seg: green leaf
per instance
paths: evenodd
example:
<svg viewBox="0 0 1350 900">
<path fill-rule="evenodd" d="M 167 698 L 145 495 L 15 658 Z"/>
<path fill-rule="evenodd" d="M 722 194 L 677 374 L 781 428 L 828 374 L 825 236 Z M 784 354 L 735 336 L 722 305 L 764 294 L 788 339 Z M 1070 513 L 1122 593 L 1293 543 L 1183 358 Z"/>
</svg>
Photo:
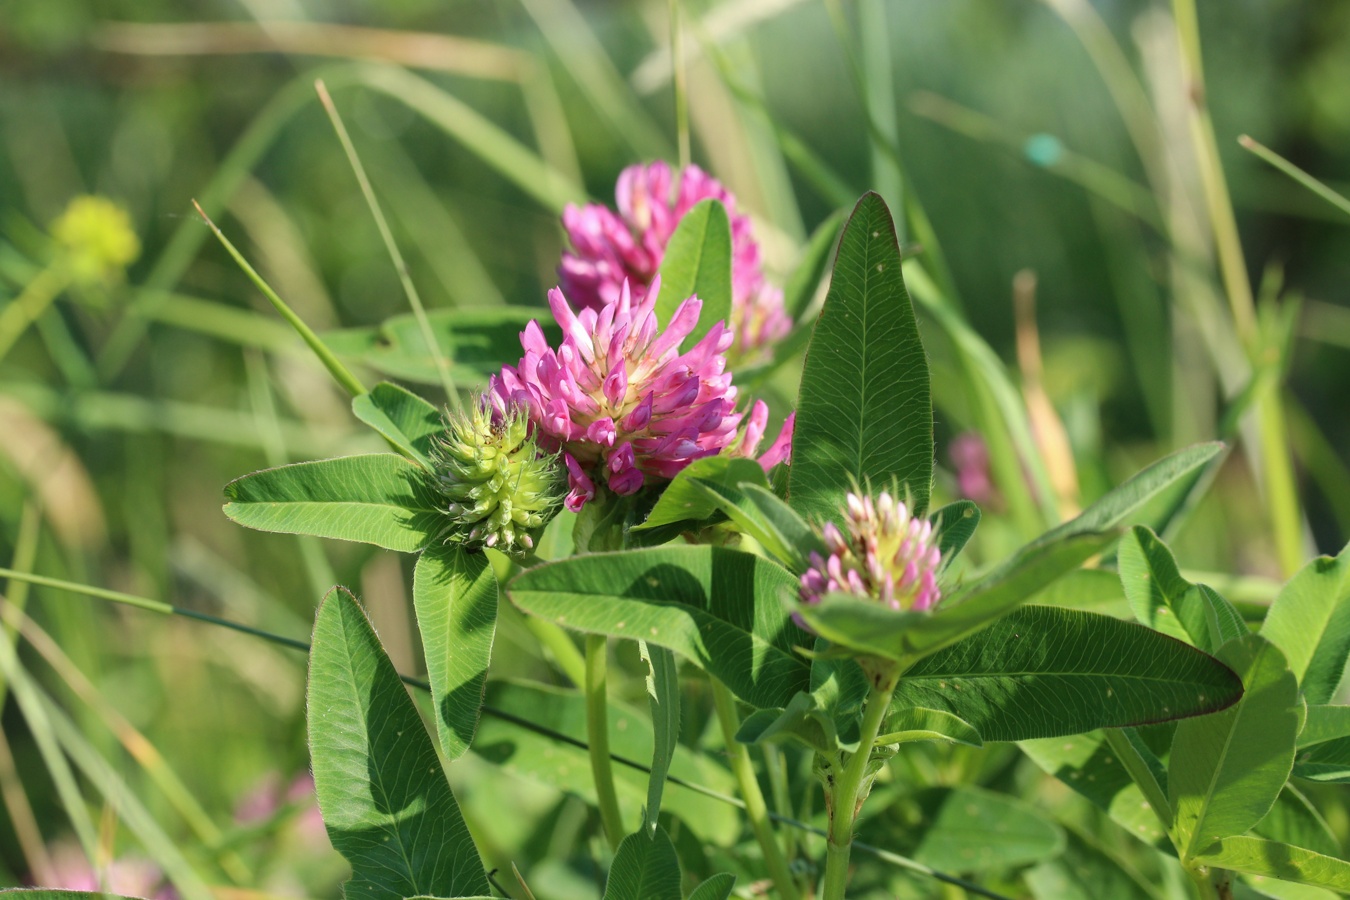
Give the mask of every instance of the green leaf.
<svg viewBox="0 0 1350 900">
<path fill-rule="evenodd" d="M 898 661 L 906 665 L 948 646 L 976 632 L 1029 600 L 1034 594 L 1099 551 L 1112 540 L 1114 535 L 1076 535 L 1015 557 L 1015 565 L 1004 566 L 951 599 L 942 601 L 934 613 L 892 610 L 878 604 L 845 594 L 828 595 L 815 605 L 800 605 L 796 611 L 821 637 L 858 654 Z"/>
<path fill-rule="evenodd" d="M 1206 848 L 1196 861 L 1205 865 L 1326 888 L 1341 892 L 1350 891 L 1350 862 L 1286 844 L 1248 836 L 1235 836 L 1226 838 Z"/>
<path fill-rule="evenodd" d="M 1134 781 L 1115 751 L 1107 742 L 1101 731 L 1086 734 L 1022 741 L 1018 745 L 1038 766 L 1109 814 L 1112 819 L 1129 833 L 1147 844 L 1162 847 L 1168 844 L 1165 829 L 1151 804 Z"/>
<path fill-rule="evenodd" d="M 1293 774 L 1301 778 L 1323 783 L 1350 783 L 1350 736 L 1319 743 L 1304 751 L 1299 752 L 1295 759 Z"/>
<path fill-rule="evenodd" d="M 430 682 L 437 729 L 442 749 L 450 761 L 458 758 L 469 749 L 478 725 L 496 628 L 498 593 L 497 578 L 484 555 L 437 543 L 426 550 L 419 558 L 414 570 L 413 597 Z"/>
<path fill-rule="evenodd" d="M 1270 812 L 1252 829 L 1253 835 L 1265 839 L 1293 845 L 1329 856 L 1337 856 L 1341 853 L 1339 841 L 1326 822 L 1305 796 L 1291 785 L 1286 783 Z"/>
<path fill-rule="evenodd" d="M 551 346 L 557 346 L 561 340 L 561 329 L 544 309 L 519 306 L 499 306 L 474 308 L 429 310 L 427 315 L 439 353 L 450 362 L 452 379 L 460 384 L 475 384 L 500 371 L 503 365 L 516 363 L 522 356 L 520 333 L 531 320 L 537 320 Z M 400 314 L 376 326 L 325 333 L 322 340 L 339 356 L 373 369 L 388 377 L 424 384 L 441 384 L 440 372 L 436 359 L 429 352 L 419 324 L 412 314 Z"/>
<path fill-rule="evenodd" d="M 826 553 L 826 549 L 818 534 L 792 509 L 762 483 L 743 481 L 733 487 L 698 479 L 693 485 L 727 517 L 740 532 L 754 538 L 762 548 L 795 575 L 805 571 L 810 552 Z"/>
<path fill-rule="evenodd" d="M 1156 890 L 1099 847 L 1073 831 L 1068 831 L 1065 852 L 1057 858 L 1041 862 L 1023 875 L 1035 900 L 1139 900 L 1143 898 L 1162 900 Z"/>
<path fill-rule="evenodd" d="M 720 454 L 695 461 L 678 473 L 664 489 L 648 516 L 641 524 L 630 530 L 636 534 L 661 529 L 663 539 L 668 532 L 668 526 L 678 526 L 679 530 L 692 530 L 718 515 L 719 509 L 718 501 L 695 483 L 701 481 L 733 487 L 743 482 L 767 484 L 763 470 L 756 462 Z"/>
<path fill-rule="evenodd" d="M 316 615 L 307 699 L 308 730 L 316 792 L 331 843 L 352 865 L 352 877 L 346 886 L 347 897 L 399 900 L 421 894 L 450 897 L 488 894 L 489 886 L 484 869 L 419 714 L 361 608 L 351 594 L 339 587 L 325 598 Z"/>
<path fill-rule="evenodd" d="M 355 416 L 390 441 L 396 448 L 426 468 L 430 468 L 429 456 L 434 437 L 444 431 L 445 426 L 441 412 L 431 403 L 399 386 L 385 382 L 378 384 L 367 393 L 353 398 L 352 406 Z"/>
<path fill-rule="evenodd" d="M 594 808 L 596 804 L 593 778 L 586 746 L 587 734 L 584 697 L 576 690 L 529 682 L 492 679 L 488 685 L 486 703 L 496 712 L 482 720 L 472 752 L 508 773 L 581 797 Z M 670 783 L 661 800 L 662 811 L 680 819 L 701 840 L 720 845 L 731 845 L 742 828 L 736 809 L 701 793 Z M 653 759 L 655 746 L 652 724 L 646 714 L 611 697 L 608 707 L 611 754 L 644 764 Z M 729 771 L 715 760 L 676 743 L 670 769 L 673 776 L 724 794 L 735 794 L 737 784 Z M 623 820 L 635 823 L 649 796 L 648 773 L 615 762 L 613 769 Z M 529 729 L 542 727 L 566 736 L 572 744 Z"/>
<path fill-rule="evenodd" d="M 1060 828 L 1028 804 L 1007 796 L 966 786 L 953 789 L 937 788 L 923 792 L 918 799 L 925 810 L 924 821 L 929 823 L 912 855 L 915 860 L 938 870 L 976 872 L 1027 865 L 1057 856 L 1064 848 L 1064 835 Z"/>
<path fill-rule="evenodd" d="M 309 535 L 367 543 L 402 552 L 416 552 L 431 543 L 446 521 L 427 479 L 427 472 L 415 463 L 395 454 L 374 454 L 306 462 L 263 470 L 232 481 L 225 488 L 224 514 L 240 525 L 264 531 Z"/>
<path fill-rule="evenodd" d="M 948 712 L 917 707 L 909 707 L 891 712 L 884 725 L 882 734 L 876 739 L 879 745 L 894 744 L 917 741 L 939 741 L 957 743 L 978 748 L 983 746 L 982 738 L 978 731 L 967 722 Z"/>
<path fill-rule="evenodd" d="M 1350 736 L 1350 707 L 1334 705 L 1309 705 L 1304 726 L 1298 737 L 1297 745 L 1300 749 Z"/>
<path fill-rule="evenodd" d="M 948 568 L 974 534 L 981 520 L 981 514 L 977 505 L 970 500 L 960 500 L 945 506 L 930 515 L 929 520 L 933 522 L 936 534 L 936 541 L 942 556 L 941 566 L 944 571 Z"/>
<path fill-rule="evenodd" d="M 807 688 L 810 667 L 796 650 L 806 637 L 792 622 L 781 598 L 797 591 L 797 579 L 776 564 L 741 551 L 705 546 L 681 546 L 587 555 L 538 566 L 519 575 L 508 585 L 508 596 L 521 610 L 578 631 L 646 641 L 676 652 L 724 682 L 738 697 L 757 708 L 785 707 L 796 692 Z"/>
<path fill-rule="evenodd" d="M 789 479 L 789 502 L 803 516 L 822 521 L 837 518 L 847 492 L 859 484 L 884 488 L 897 481 L 907 490 L 914 513 L 922 516 L 927 508 L 933 473 L 933 427 L 928 366 L 913 309 L 901 275 L 900 254 L 892 217 L 880 196 L 869 192 L 859 200 L 843 232 L 828 294 L 811 339 L 802 374 Z"/>
<path fill-rule="evenodd" d="M 796 267 L 784 286 L 784 306 L 794 322 L 803 315 L 814 297 L 825 272 L 831 252 L 837 245 L 846 210 L 839 209 L 822 221 L 812 233 Z"/>
<path fill-rule="evenodd" d="M 1047 532 L 1030 544 L 1028 548 L 1039 546 L 1076 534 L 1100 531 L 1120 525 L 1133 513 L 1170 486 L 1204 466 L 1223 450 L 1224 445 L 1218 441 L 1193 445 L 1175 452 L 1149 465 L 1093 503 L 1077 517 Z"/>
<path fill-rule="evenodd" d="M 1173 837 L 1183 861 L 1200 856 L 1215 840 L 1245 833 L 1268 813 L 1290 774 L 1299 725 L 1298 686 L 1279 649 L 1258 635 L 1250 635 L 1223 646 L 1217 657 L 1242 677 L 1244 693 L 1240 701 L 1221 713 L 1180 722 L 1173 740 L 1169 770 L 1169 797 L 1174 814 Z"/>
<path fill-rule="evenodd" d="M 735 738 L 739 742 L 748 744 L 793 741 L 803 745 L 819 754 L 826 755 L 837 752 L 840 748 L 836 727 L 827 707 L 818 694 L 801 691 L 784 708 L 756 710 L 743 719 Z"/>
<path fill-rule="evenodd" d="M 654 743 L 644 826 L 649 831 L 656 828 L 664 787 L 678 740 L 680 725 L 680 701 L 677 663 L 671 651 L 658 647 L 653 648 L 644 641 L 639 641 L 640 651 L 649 671 L 646 681 L 652 718 Z"/>
<path fill-rule="evenodd" d="M 1121 541 L 1118 556 L 1118 564 L 1122 586 L 1136 616 L 1140 622 L 1163 633 L 1191 643 L 1207 652 L 1214 653 L 1228 641 L 1248 634 L 1248 628 L 1235 608 L 1210 588 L 1193 584 L 1183 578 L 1171 552 L 1157 535 L 1145 526 L 1135 526 Z"/>
<path fill-rule="evenodd" d="M 1305 566 L 1287 583 L 1271 606 L 1260 633 L 1282 650 L 1310 705 L 1330 703 L 1345 671 L 1347 658 L 1350 653 L 1350 545 L 1336 557 L 1319 557 Z"/>
<path fill-rule="evenodd" d="M 699 202 L 681 218 L 667 245 L 660 267 L 661 288 L 656 303 L 656 312 L 661 328 L 666 326 L 681 303 L 691 296 L 697 295 L 703 304 L 697 325 L 682 344 L 684 349 L 691 347 L 719 321 L 725 321 L 729 328 L 732 308 L 732 251 L 731 228 L 725 207 L 714 198 Z"/>
<path fill-rule="evenodd" d="M 681 877 L 678 857 L 674 847 L 664 830 L 658 826 L 650 836 L 646 829 L 624 838 L 615 854 L 606 883 L 603 900 L 681 900 Z"/>
<path fill-rule="evenodd" d="M 1012 741 L 1079 733 L 1098 728 L 1144 724 L 1223 709 L 1240 697 L 1240 682 L 1228 668 L 1198 650 L 1135 624 L 1081 611 L 1032 606 L 1016 611 L 981 632 L 920 661 L 902 677 L 893 702 L 896 708 L 919 707 L 947 711 L 972 725 L 986 741 Z"/>
<path fill-rule="evenodd" d="M 736 880 L 733 874 L 724 872 L 713 875 L 697 886 L 689 896 L 689 900 L 729 900 Z"/>
</svg>

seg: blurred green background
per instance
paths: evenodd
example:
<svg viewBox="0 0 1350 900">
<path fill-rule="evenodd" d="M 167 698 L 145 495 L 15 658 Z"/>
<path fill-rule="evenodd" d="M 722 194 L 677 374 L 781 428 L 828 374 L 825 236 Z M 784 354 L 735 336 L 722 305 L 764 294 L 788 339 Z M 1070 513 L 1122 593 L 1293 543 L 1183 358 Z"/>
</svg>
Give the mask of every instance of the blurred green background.
<svg viewBox="0 0 1350 900">
<path fill-rule="evenodd" d="M 319 332 L 375 326 L 409 309 L 395 269 L 311 83 L 326 80 L 383 204 L 428 309 L 543 305 L 563 244 L 559 204 L 588 197 L 611 204 L 615 177 L 626 164 L 678 154 L 667 2 L 355 0 L 8 0 L 0 6 L 0 307 L 16 304 L 54 257 L 49 227 L 75 195 L 103 194 L 125 207 L 143 250 L 123 279 L 66 289 L 0 360 L 0 564 L 166 600 L 301 638 L 325 588 L 342 581 L 362 593 L 397 663 L 418 669 L 407 599 L 409 561 L 358 547 L 243 532 L 219 514 L 222 485 L 263 465 L 378 448 L 324 373 L 212 238 L 190 206 L 197 198 L 284 298 Z M 1350 185 L 1350 4 L 1336 0 L 1205 0 L 1198 5 L 1206 100 L 1241 239 L 1246 277 L 1271 323 L 1287 313 L 1289 334 L 1262 326 L 1284 427 L 1252 421 L 1242 398 L 1253 370 L 1233 332 L 1187 100 L 1202 91 L 1185 73 L 1169 4 L 1144 0 L 689 1 L 682 4 L 692 158 L 725 182 L 755 219 L 772 276 L 785 280 L 814 227 L 871 187 L 908 214 L 906 242 L 941 288 L 941 306 L 971 324 L 1023 388 L 1052 482 L 1075 464 L 1049 515 L 1085 501 L 1153 457 L 1192 440 L 1235 436 L 1238 450 L 1175 543 L 1189 567 L 1253 577 L 1256 602 L 1282 574 L 1261 452 L 1292 461 L 1297 551 L 1336 552 L 1350 535 L 1350 219 L 1238 146 L 1247 133 L 1344 192 Z M 93 697 L 25 641 L 19 657 L 118 781 L 124 781 L 209 878 L 273 892 L 330 894 L 343 869 L 286 803 L 256 820 L 237 806 L 249 792 L 279 794 L 305 771 L 302 657 L 226 631 L 13 582 L 8 590 L 102 693 Z M 0 881 L 16 885 L 33 874 L 33 845 L 69 840 L 70 820 L 32 720 L 13 700 L 5 704 L 0 786 L 25 792 L 38 834 L 0 816 Z M 456 783 L 490 853 L 572 858 L 565 879 L 589 883 L 558 824 L 577 812 L 553 795 L 520 794 L 554 828 L 489 821 L 508 784 L 463 773 Z M 947 442 L 979 426 L 949 337 L 933 339 L 942 494 L 956 493 Z M 91 823 L 113 854 L 158 855 L 105 810 L 107 783 L 80 773 Z M 526 630 L 506 620 L 493 674 L 553 678 Z M 990 561 L 1025 535 L 1015 496 L 992 499 L 975 558 Z M 202 817 L 185 808 L 109 712 L 125 717 L 175 770 Z M 791 360 L 763 383 L 780 418 L 792 405 L 797 365 Z M 1035 272 L 1034 299 L 1018 326 L 1012 280 L 1020 270 Z M 925 337 L 943 333 L 924 308 Z"/>
</svg>

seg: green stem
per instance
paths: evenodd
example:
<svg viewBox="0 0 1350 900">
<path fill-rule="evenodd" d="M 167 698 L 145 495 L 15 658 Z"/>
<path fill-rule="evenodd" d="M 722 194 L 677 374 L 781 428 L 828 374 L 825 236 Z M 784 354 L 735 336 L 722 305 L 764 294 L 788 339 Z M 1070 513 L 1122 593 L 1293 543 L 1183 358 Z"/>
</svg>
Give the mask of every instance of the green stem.
<svg viewBox="0 0 1350 900">
<path fill-rule="evenodd" d="M 734 738 L 740 725 L 734 699 L 729 689 L 714 677 L 710 679 L 714 704 L 724 738 L 728 759 L 737 782 L 753 832 L 763 852 L 766 866 L 782 900 L 798 900 L 800 894 L 774 832 L 766 803 L 746 747 Z"/>
<path fill-rule="evenodd" d="M 1280 385 L 1276 383 L 1257 404 L 1257 416 L 1267 494 L 1275 540 L 1276 553 L 1283 575 L 1289 579 L 1303 564 L 1303 523 L 1289 445 Z"/>
<path fill-rule="evenodd" d="M 869 694 L 861 728 L 858 750 L 852 755 L 827 791 L 828 809 L 827 859 L 823 883 L 820 890 L 820 900 L 843 900 L 849 879 L 849 860 L 853 837 L 853 827 L 866 794 L 864 790 L 868 765 L 879 731 L 888 711 L 898 679 L 895 675 L 873 675 L 873 685 Z"/>
<path fill-rule="evenodd" d="M 577 648 L 571 636 L 563 629 L 552 622 L 532 616 L 524 616 L 524 624 L 544 648 L 548 650 L 560 670 L 574 685 L 579 687 L 585 683 L 586 673 L 586 664 L 583 655 Z"/>
<path fill-rule="evenodd" d="M 585 674 L 584 687 L 589 754 L 603 829 L 612 848 L 616 850 L 625 833 L 618 802 L 609 750 L 608 721 L 606 686 L 607 664 L 607 638 L 603 635 L 587 635 L 585 649 Z"/>
<path fill-rule="evenodd" d="M 1201 867 L 1193 868 L 1186 865 L 1186 872 L 1191 879 L 1197 896 L 1201 900 L 1219 900 L 1222 896 L 1209 871 Z M 1231 890 L 1227 896 L 1231 900 Z"/>
<path fill-rule="evenodd" d="M 0 312 L 0 360 L 4 357 L 26 330 L 51 304 L 67 286 L 69 279 L 57 266 L 50 266 L 37 274 L 27 285 L 19 295 Z"/>
</svg>

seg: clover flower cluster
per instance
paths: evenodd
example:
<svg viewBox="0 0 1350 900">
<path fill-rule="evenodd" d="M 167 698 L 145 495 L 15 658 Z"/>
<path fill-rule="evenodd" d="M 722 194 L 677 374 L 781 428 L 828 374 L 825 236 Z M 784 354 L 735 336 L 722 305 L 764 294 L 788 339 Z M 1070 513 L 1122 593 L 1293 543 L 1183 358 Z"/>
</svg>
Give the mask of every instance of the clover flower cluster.
<svg viewBox="0 0 1350 900">
<path fill-rule="evenodd" d="M 936 580 L 941 558 L 931 521 L 911 515 L 907 505 L 883 491 L 876 499 L 851 493 L 847 494 L 843 530 L 831 521 L 821 531 L 829 556 L 813 552 L 810 556 L 810 566 L 800 578 L 800 598 L 812 605 L 830 593 L 847 593 L 878 602 L 894 610 L 928 611 L 935 607 L 942 596 Z"/>
<path fill-rule="evenodd" d="M 748 357 L 783 338 L 792 326 L 784 307 L 782 291 L 764 280 L 760 252 L 748 217 L 737 213 L 735 197 L 719 182 L 695 166 L 686 167 L 676 177 L 668 163 L 660 161 L 626 168 L 616 182 L 616 211 L 601 204 L 568 205 L 562 217 L 573 250 L 564 254 L 559 271 L 561 287 L 568 298 L 582 308 L 599 309 L 617 302 L 626 282 L 637 301 L 642 300 L 657 275 L 669 240 L 683 216 L 703 199 L 716 199 L 726 207 L 730 219 L 732 242 L 732 354 L 738 358 Z"/>
<path fill-rule="evenodd" d="M 703 304 L 696 296 L 685 299 L 660 331 L 655 306 L 660 287 L 658 278 L 639 301 L 625 285 L 615 303 L 574 312 L 559 288 L 549 292 L 549 305 L 565 336 L 559 349 L 550 348 L 537 322 L 530 322 L 522 336 L 524 355 L 516 367 L 506 367 L 490 381 L 487 398 L 499 418 L 514 406 L 525 410 L 542 445 L 562 449 L 571 484 L 565 505 L 576 512 L 595 495 L 595 475 L 617 495 L 632 495 L 652 476 L 667 480 L 695 460 L 716 454 L 734 443 L 742 415 L 734 411 L 737 393 L 726 370 L 725 351 L 733 338 L 723 322 L 716 323 L 686 352 L 680 353 L 681 344 L 696 328 Z"/>
<path fill-rule="evenodd" d="M 521 409 L 507 409 L 498 414 L 480 405 L 471 410 L 447 416 L 445 431 L 436 439 L 432 454 L 435 486 L 443 498 L 450 523 L 445 538 L 473 549 L 489 547 L 520 556 L 533 550 L 542 530 L 560 509 L 564 474 L 556 452 L 544 451 L 530 433 L 530 421 Z"/>
</svg>

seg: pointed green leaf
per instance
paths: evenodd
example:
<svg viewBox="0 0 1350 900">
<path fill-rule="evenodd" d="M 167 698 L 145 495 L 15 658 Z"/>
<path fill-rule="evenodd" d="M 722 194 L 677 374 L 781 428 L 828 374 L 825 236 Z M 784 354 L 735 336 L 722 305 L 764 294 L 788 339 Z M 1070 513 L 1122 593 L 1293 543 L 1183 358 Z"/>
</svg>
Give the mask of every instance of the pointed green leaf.
<svg viewBox="0 0 1350 900">
<path fill-rule="evenodd" d="M 478 725 L 496 628 L 498 593 L 497 579 L 485 556 L 445 544 L 435 544 L 420 556 L 414 569 L 413 598 L 430 683 L 438 735 L 443 752 L 450 761 L 456 759 L 469 749 Z"/>
<path fill-rule="evenodd" d="M 840 746 L 834 722 L 817 694 L 802 691 L 793 697 L 786 708 L 756 710 L 743 720 L 735 738 L 739 742 L 748 744 L 790 741 L 797 742 L 822 755 L 838 752 Z"/>
<path fill-rule="evenodd" d="M 739 697 L 757 708 L 786 706 L 796 692 L 807 687 L 810 667 L 796 649 L 808 639 L 793 623 L 781 599 L 797 591 L 797 579 L 776 564 L 747 553 L 709 546 L 682 546 L 585 555 L 539 566 L 518 575 L 508 586 L 508 596 L 520 609 L 573 630 L 641 640 L 675 651 L 725 683 Z"/>
<path fill-rule="evenodd" d="M 650 836 L 646 829 L 624 838 L 615 854 L 606 883 L 603 900 L 682 900 L 679 860 L 674 847 L 664 830 L 658 826 Z"/>
<path fill-rule="evenodd" d="M 481 721 L 472 752 L 512 775 L 576 795 L 594 807 L 596 803 L 593 778 L 585 742 L 588 738 L 584 697 L 576 690 L 529 682 L 492 679 L 487 686 L 487 704 L 495 712 Z M 740 831 L 741 821 L 735 808 L 701 793 L 669 782 L 661 800 L 661 810 L 680 819 L 700 840 L 718 845 L 731 845 Z M 611 754 L 644 764 L 654 757 L 655 744 L 652 725 L 646 713 L 611 697 L 608 707 Z M 736 792 L 736 781 L 721 762 L 676 743 L 669 774 L 725 795 Z M 613 768 L 621 812 L 625 822 L 639 822 L 641 808 L 650 801 L 648 773 L 616 763 Z M 530 729 L 543 728 L 566 736 L 570 744 Z"/>
<path fill-rule="evenodd" d="M 484 868 L 418 713 L 361 608 L 351 594 L 338 587 L 325 598 L 316 615 L 307 699 L 308 729 L 316 793 L 331 843 L 352 865 L 352 877 L 345 887 L 349 897 L 395 900 L 422 894 L 448 897 L 488 894 L 489 888 Z"/>
<path fill-rule="evenodd" d="M 1235 608 L 1207 586 L 1193 584 L 1182 577 L 1171 552 L 1157 535 L 1145 526 L 1135 526 L 1120 542 L 1118 564 L 1122 586 L 1136 616 L 1141 623 L 1212 653 L 1230 640 L 1247 634 L 1249 630 Z"/>
<path fill-rule="evenodd" d="M 1322 817 L 1306 797 L 1290 784 L 1286 783 L 1272 809 L 1252 830 L 1252 835 L 1269 840 L 1293 845 L 1329 856 L 1339 856 L 1341 852 L 1339 840 Z"/>
<path fill-rule="evenodd" d="M 1307 709 L 1307 714 L 1303 728 L 1298 737 L 1297 745 L 1300 749 L 1350 736 L 1350 707 L 1333 705 L 1310 705 Z"/>
<path fill-rule="evenodd" d="M 942 601 L 935 613 L 897 611 L 846 594 L 827 595 L 818 604 L 798 607 L 797 614 L 820 635 L 833 643 L 861 654 L 908 664 L 951 645 L 985 627 L 1025 603 L 1048 584 L 1073 569 L 1107 545 L 1115 536 L 1086 534 L 1073 536 L 1017 557 L 1015 565 L 1002 567 L 949 600 Z"/>
<path fill-rule="evenodd" d="M 649 667 L 646 683 L 651 709 L 654 743 L 644 826 L 649 831 L 656 828 L 665 783 L 678 741 L 680 726 L 680 700 L 677 662 L 672 652 L 664 648 L 651 646 L 644 641 L 639 641 L 640 652 Z"/>
<path fill-rule="evenodd" d="M 661 287 L 656 303 L 656 314 L 662 327 L 668 324 L 677 308 L 690 296 L 698 296 L 703 305 L 697 325 L 684 341 L 684 349 L 691 347 L 719 321 L 725 321 L 729 328 L 732 308 L 732 246 L 730 222 L 725 207 L 714 198 L 699 202 L 681 218 L 667 245 L 660 267 Z"/>
<path fill-rule="evenodd" d="M 1326 888 L 1340 892 L 1350 891 L 1350 862 L 1286 844 L 1248 836 L 1226 837 L 1206 848 L 1196 861 L 1214 867 Z"/>
<path fill-rule="evenodd" d="M 1217 657 L 1242 677 L 1244 693 L 1240 701 L 1220 713 L 1180 722 L 1173 740 L 1169 768 L 1169 798 L 1174 814 L 1173 837 L 1182 860 L 1199 857 L 1215 840 L 1245 833 L 1268 813 L 1290 773 L 1299 723 L 1298 686 L 1278 648 L 1258 635 L 1250 635 L 1223 646 Z"/>
<path fill-rule="evenodd" d="M 430 467 L 429 455 L 431 451 L 433 438 L 444 431 L 444 421 L 441 412 L 433 405 L 422 398 L 399 386 L 385 382 L 378 384 L 367 393 L 353 398 L 352 409 L 357 418 L 371 427 L 403 453 L 426 468 Z"/>
<path fill-rule="evenodd" d="M 247 527 L 265 531 L 309 535 L 374 544 L 394 551 L 413 552 L 430 544 L 446 522 L 425 470 L 415 463 L 395 454 L 375 454 L 306 462 L 263 470 L 226 484 L 224 512 L 232 520 Z"/>
<path fill-rule="evenodd" d="M 701 481 L 734 487 L 743 482 L 767 484 L 763 469 L 751 460 L 718 455 L 694 461 L 680 472 L 665 488 L 645 520 L 630 531 L 638 534 L 677 525 L 683 530 L 691 530 L 701 523 L 718 516 L 719 504 L 695 483 Z"/>
<path fill-rule="evenodd" d="M 880 489 L 897 481 L 907 493 L 916 515 L 926 512 L 933 471 L 933 428 L 928 366 L 913 309 L 901 275 L 900 252 L 891 215 L 880 196 L 869 192 L 858 201 L 841 238 L 830 287 L 808 348 L 801 381 L 789 482 L 789 500 L 794 509 L 809 519 L 824 520 L 837 518 L 847 492 L 861 483 Z"/>
<path fill-rule="evenodd" d="M 1030 606 L 1010 614 L 983 631 L 922 660 L 902 676 L 893 704 L 898 709 L 914 706 L 947 711 L 971 724 L 986 741 L 1010 741 L 1079 733 L 1098 728 L 1144 724 L 1213 711 L 1232 704 L 1241 693 L 1238 680 L 1228 668 L 1198 650 L 1133 623 L 1079 611 Z"/>
<path fill-rule="evenodd" d="M 743 533 L 754 538 L 764 550 L 795 574 L 805 571 L 810 552 L 825 554 L 825 546 L 817 533 L 792 509 L 762 483 L 749 480 L 730 486 L 697 479 L 693 485 Z"/>
<path fill-rule="evenodd" d="M 697 886 L 689 896 L 689 900 L 729 900 L 736 880 L 733 874 L 724 872 L 713 875 Z"/>
<path fill-rule="evenodd" d="M 1319 557 L 1304 567 L 1287 583 L 1271 606 L 1260 633 L 1283 652 L 1307 699 L 1310 704 L 1325 704 L 1331 701 L 1346 669 L 1347 657 L 1350 653 L 1350 545 L 1336 557 Z"/>
</svg>

